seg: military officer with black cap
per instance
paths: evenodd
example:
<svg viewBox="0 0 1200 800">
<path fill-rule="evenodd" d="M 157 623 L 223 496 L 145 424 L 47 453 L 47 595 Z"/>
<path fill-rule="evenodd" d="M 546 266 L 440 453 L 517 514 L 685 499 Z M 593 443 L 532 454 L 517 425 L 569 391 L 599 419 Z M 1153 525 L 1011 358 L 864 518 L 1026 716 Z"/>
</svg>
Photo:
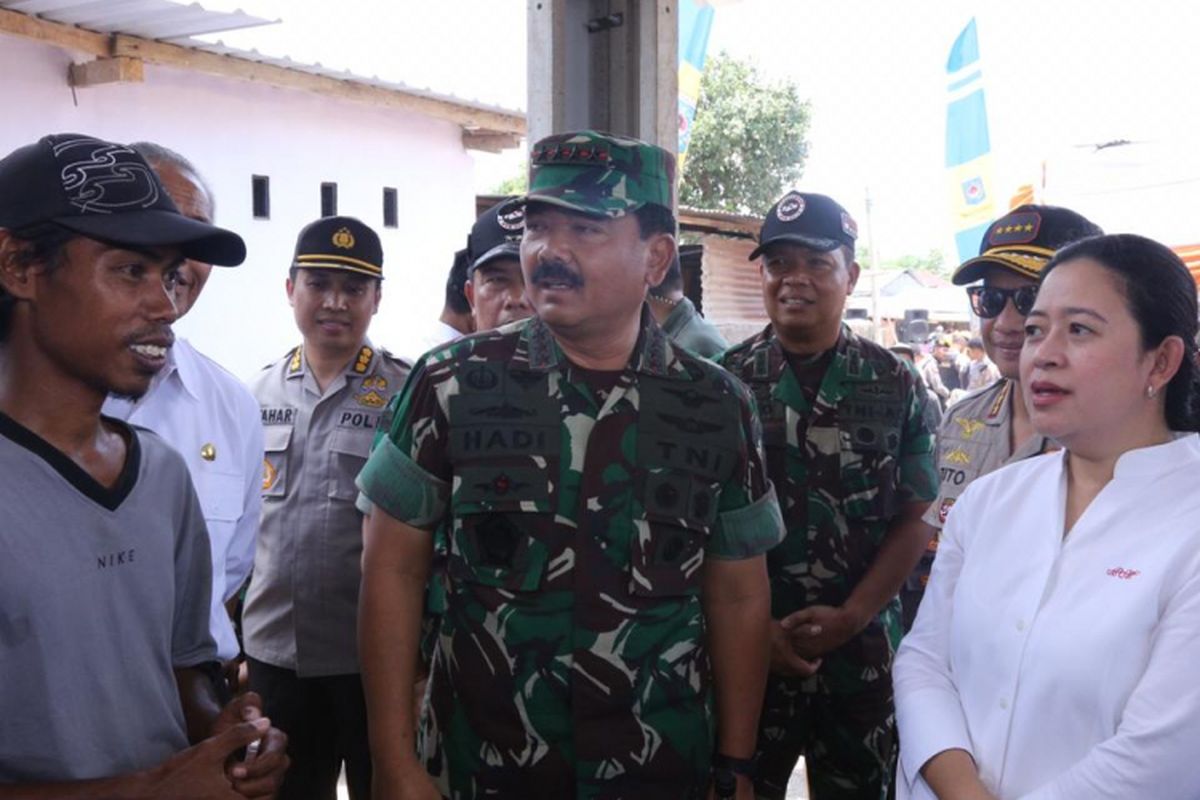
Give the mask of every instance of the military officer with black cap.
<svg viewBox="0 0 1200 800">
<path fill-rule="evenodd" d="M 532 316 L 533 312 L 526 295 L 519 257 L 520 244 L 524 230 L 524 207 L 512 206 L 512 198 L 507 198 L 481 214 L 473 226 L 468 239 L 468 252 L 469 264 L 464 290 L 471 309 L 475 332 L 488 331 L 506 324 Z"/>
<path fill-rule="evenodd" d="M 811 795 L 821 799 L 886 800 L 896 755 L 890 667 L 901 634 L 898 591 L 924 548 L 929 530 L 919 521 L 935 491 L 931 433 L 924 419 L 925 391 L 914 369 L 877 344 L 854 333 L 841 319 L 860 272 L 854 252 L 858 227 L 847 211 L 829 196 L 792 191 L 767 212 L 753 259 L 760 259 L 764 305 L 771 322 L 766 329 L 722 354 L 717 361 L 750 387 L 761 415 L 768 476 L 777 489 L 787 534 L 767 556 L 771 593 L 771 671 L 759 725 L 756 797 L 783 800 L 798 757 L 805 757 Z"/>
<path fill-rule="evenodd" d="M 383 255 L 378 234 L 357 219 L 328 216 L 302 229 L 285 288 L 304 342 L 262 372 L 251 386 L 261 408 L 265 442 L 262 523 L 243 623 L 251 686 L 263 696 L 265 710 L 288 735 L 292 764 L 279 798 L 335 798 L 338 774 L 344 760 L 351 798 L 368 799 L 371 771 L 356 639 L 362 515 L 356 508 L 355 477 L 365 463 L 381 412 L 406 379 L 410 365 L 371 345 L 365 334 L 380 303 Z"/>
<path fill-rule="evenodd" d="M 1049 440 L 1033 431 L 1019 385 L 1019 356 L 1024 340 L 1025 319 L 1036 298 L 1038 275 L 1055 251 L 1079 239 L 1103 234 L 1101 229 L 1078 213 L 1062 207 L 1027 204 L 1013 210 L 990 225 L 981 240 L 980 255 L 961 263 L 951 278 L 956 285 L 966 285 L 973 313 L 980 318 L 981 336 L 987 356 L 994 362 L 1002 378 L 989 386 L 969 394 L 948 409 L 937 434 L 939 493 L 925 515 L 925 521 L 939 532 L 951 508 L 970 482 L 1011 462 L 1040 454 L 1052 446 Z M 937 547 L 936 534 L 903 593 L 906 627 L 912 625 Z"/>
</svg>

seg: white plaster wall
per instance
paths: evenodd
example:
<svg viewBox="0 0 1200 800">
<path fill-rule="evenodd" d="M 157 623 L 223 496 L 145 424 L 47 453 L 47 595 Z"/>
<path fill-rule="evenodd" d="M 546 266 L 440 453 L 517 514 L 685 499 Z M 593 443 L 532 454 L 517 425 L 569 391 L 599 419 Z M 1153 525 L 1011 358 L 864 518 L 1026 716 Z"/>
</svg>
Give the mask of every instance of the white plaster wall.
<svg viewBox="0 0 1200 800">
<path fill-rule="evenodd" d="M 300 341 L 283 288 L 298 229 L 320 215 L 320 182 L 338 182 L 338 213 L 358 217 L 381 233 L 385 254 L 383 302 L 369 334 L 378 345 L 401 351 L 407 335 L 435 319 L 441 310 L 443 285 L 455 250 L 462 247 L 473 218 L 472 158 L 463 150 L 458 126 L 419 115 L 246 82 L 146 64 L 144 83 L 108 85 L 76 90 L 77 106 L 64 77 L 73 54 L 55 47 L 0 34 L 0 156 L 47 133 L 72 131 L 117 141 L 151 140 L 173 148 L 193 161 L 213 187 L 217 202 L 217 222 L 244 236 L 249 254 L 245 265 L 231 269 L 216 268 L 196 307 L 175 329 L 240 377 L 247 378 Z M 253 220 L 251 214 L 251 175 L 270 176 L 271 220 Z M 396 187 L 399 197 L 399 228 L 382 227 L 382 187 Z"/>
</svg>

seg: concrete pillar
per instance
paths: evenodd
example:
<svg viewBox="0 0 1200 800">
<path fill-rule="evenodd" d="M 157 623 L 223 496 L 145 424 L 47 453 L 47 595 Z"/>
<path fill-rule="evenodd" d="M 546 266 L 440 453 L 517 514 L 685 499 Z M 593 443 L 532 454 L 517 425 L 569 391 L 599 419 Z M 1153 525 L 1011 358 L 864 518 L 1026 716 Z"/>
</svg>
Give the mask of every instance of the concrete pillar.
<svg viewBox="0 0 1200 800">
<path fill-rule="evenodd" d="M 678 140 L 678 21 L 674 0 L 528 0 L 528 135 L 530 143 L 554 131 L 594 128 L 637 137 L 676 152 Z"/>
</svg>

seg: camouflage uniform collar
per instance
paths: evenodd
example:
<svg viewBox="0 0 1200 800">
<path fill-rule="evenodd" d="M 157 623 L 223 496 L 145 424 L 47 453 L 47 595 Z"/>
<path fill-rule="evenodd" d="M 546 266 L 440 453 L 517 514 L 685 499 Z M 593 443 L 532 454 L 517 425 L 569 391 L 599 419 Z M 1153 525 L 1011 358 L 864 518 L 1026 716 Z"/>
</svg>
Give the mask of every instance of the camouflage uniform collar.
<svg viewBox="0 0 1200 800">
<path fill-rule="evenodd" d="M 755 338 L 750 348 L 750 358 L 755 364 L 753 379 L 776 382 L 782 377 L 787 361 L 787 355 L 772 324 L 768 324 Z M 840 330 L 838 339 L 833 348 L 833 360 L 846 359 L 861 361 L 861 349 L 858 345 L 859 336 L 843 324 Z M 755 354 L 766 352 L 766 357 L 759 355 L 756 359 Z M 814 355 L 817 359 L 825 353 Z M 853 370 L 850 374 L 857 374 L 857 370 Z"/>
<path fill-rule="evenodd" d="M 647 306 L 643 304 L 641 315 L 641 329 L 627 368 L 637 373 L 657 377 L 684 379 L 691 379 L 691 375 L 680 361 L 667 335 L 654 320 Z M 567 359 L 548 326 L 540 318 L 534 317 L 520 330 L 520 336 L 513 363 L 525 362 L 524 366 L 532 371 L 549 372 L 566 366 Z"/>
</svg>

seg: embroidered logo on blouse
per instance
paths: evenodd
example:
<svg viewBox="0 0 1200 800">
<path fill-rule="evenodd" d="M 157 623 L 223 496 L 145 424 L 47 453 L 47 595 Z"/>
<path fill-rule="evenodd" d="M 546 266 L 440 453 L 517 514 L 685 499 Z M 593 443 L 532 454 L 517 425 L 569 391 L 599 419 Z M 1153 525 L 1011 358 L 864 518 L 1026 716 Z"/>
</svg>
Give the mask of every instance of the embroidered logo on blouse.
<svg viewBox="0 0 1200 800">
<path fill-rule="evenodd" d="M 1105 574 L 1109 576 L 1124 580 L 1129 580 L 1141 574 L 1139 570 L 1120 567 L 1115 567 L 1107 570 Z"/>
</svg>

